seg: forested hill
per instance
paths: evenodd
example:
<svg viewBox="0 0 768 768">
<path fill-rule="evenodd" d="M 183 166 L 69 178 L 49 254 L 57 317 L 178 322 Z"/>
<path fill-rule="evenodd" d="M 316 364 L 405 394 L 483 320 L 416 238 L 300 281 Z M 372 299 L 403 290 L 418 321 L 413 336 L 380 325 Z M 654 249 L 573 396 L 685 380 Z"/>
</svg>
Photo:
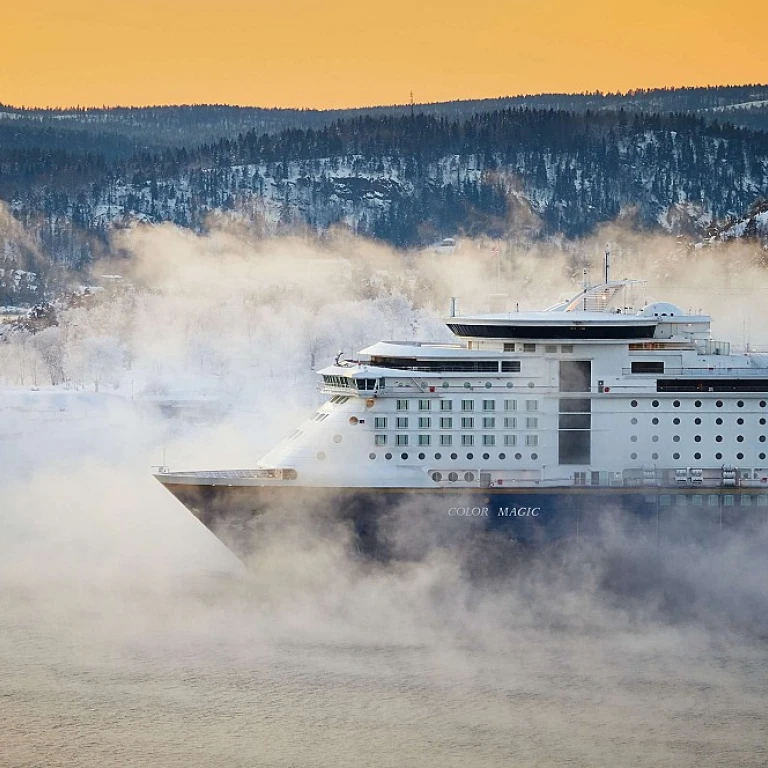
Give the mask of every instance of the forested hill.
<svg viewBox="0 0 768 768">
<path fill-rule="evenodd" d="M 0 125 L 9 128 L 0 138 L 3 144 L 12 135 L 15 141 L 30 146 L 58 148 L 69 136 L 74 145 L 87 135 L 92 150 L 110 157 L 127 157 L 136 152 L 166 148 L 191 148 L 223 138 L 234 138 L 250 129 L 260 133 L 276 133 L 291 128 L 321 128 L 339 120 L 365 116 L 404 116 L 412 112 L 455 120 L 465 119 L 477 113 L 509 109 L 540 109 L 576 112 L 619 111 L 669 114 L 684 113 L 757 130 L 768 130 L 768 84 L 687 88 L 642 89 L 621 93 L 543 94 L 431 103 L 423 103 L 331 110 L 287 109 L 217 105 L 51 109 L 22 109 L 0 103 Z"/>
<path fill-rule="evenodd" d="M 252 130 L 200 146 L 140 152 L 126 159 L 91 151 L 83 138 L 73 151 L 0 143 L 0 197 L 52 261 L 76 269 L 86 267 L 104 246 L 110 229 L 136 221 L 163 222 L 203 230 L 211 211 L 221 209 L 250 222 L 259 232 L 272 233 L 309 229 L 320 233 L 335 225 L 400 246 L 421 246 L 455 234 L 505 236 L 525 231 L 532 238 L 556 234 L 578 238 L 623 212 L 631 212 L 635 226 L 703 236 L 708 228 L 741 218 L 768 194 L 768 133 L 717 123 L 689 114 L 651 114 L 609 110 L 574 112 L 525 108 L 498 110 L 457 119 L 417 113 L 355 117 L 312 129 L 288 129 L 275 134 Z M 1 269 L 30 269 L 24 250 L 0 242 Z M 744 227 L 745 233 L 762 238 L 760 229 Z"/>
</svg>

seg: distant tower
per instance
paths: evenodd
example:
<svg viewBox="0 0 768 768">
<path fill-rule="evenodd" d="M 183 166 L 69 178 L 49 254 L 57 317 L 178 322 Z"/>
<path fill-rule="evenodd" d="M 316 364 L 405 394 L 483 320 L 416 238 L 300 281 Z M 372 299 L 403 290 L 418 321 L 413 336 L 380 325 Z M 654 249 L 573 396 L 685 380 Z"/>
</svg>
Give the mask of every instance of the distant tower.
<svg viewBox="0 0 768 768">
<path fill-rule="evenodd" d="M 410 98 L 411 116 L 413 119 L 414 115 L 414 97 L 412 89 L 410 92 Z"/>
</svg>

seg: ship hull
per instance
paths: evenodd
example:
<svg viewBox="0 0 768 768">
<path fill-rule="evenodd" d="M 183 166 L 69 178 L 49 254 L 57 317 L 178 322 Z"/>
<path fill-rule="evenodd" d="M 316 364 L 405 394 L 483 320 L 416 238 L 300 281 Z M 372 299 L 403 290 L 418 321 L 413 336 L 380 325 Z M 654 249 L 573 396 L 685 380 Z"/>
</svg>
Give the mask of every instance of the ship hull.
<svg viewBox="0 0 768 768">
<path fill-rule="evenodd" d="M 345 531 L 361 550 L 379 556 L 421 556 L 430 546 L 462 543 L 475 536 L 493 536 L 532 546 L 573 539 L 594 539 L 612 535 L 652 537 L 658 540 L 707 539 L 732 529 L 764 525 L 768 520 L 768 489 L 754 488 L 693 489 L 689 488 L 594 488 L 544 489 L 537 488 L 425 489 L 401 488 L 335 488 L 177 483 L 158 475 L 164 486 L 230 549 L 245 560 L 277 531 L 292 527 L 318 534 Z"/>
</svg>

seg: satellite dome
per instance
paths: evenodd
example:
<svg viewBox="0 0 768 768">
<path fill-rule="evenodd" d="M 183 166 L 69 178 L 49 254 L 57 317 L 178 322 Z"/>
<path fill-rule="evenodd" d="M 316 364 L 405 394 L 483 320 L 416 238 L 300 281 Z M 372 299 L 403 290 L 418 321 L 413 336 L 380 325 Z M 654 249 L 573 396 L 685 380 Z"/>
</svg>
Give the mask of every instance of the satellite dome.
<svg viewBox="0 0 768 768">
<path fill-rule="evenodd" d="M 677 306 L 668 302 L 654 302 L 644 307 L 641 313 L 643 317 L 672 317 L 682 315 L 685 313 Z"/>
</svg>

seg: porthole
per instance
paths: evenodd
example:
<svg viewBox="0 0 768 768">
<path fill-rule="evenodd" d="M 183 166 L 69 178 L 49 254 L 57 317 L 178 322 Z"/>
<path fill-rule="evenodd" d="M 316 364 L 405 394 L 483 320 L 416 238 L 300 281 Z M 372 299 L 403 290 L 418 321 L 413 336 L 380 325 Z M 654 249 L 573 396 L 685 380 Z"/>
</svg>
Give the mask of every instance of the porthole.
<svg viewBox="0 0 768 768">
<path fill-rule="evenodd" d="M 675 425 L 679 425 L 681 422 L 680 418 L 674 418 L 673 420 L 673 424 Z"/>
<path fill-rule="evenodd" d="M 657 460 L 659 458 L 659 454 L 654 452 L 653 454 L 652 452 L 652 458 L 653 460 Z"/>
<path fill-rule="evenodd" d="M 487 389 L 491 389 L 492 385 L 491 382 L 486 382 L 485 384 L 485 388 Z"/>
<path fill-rule="evenodd" d="M 408 453 L 402 453 L 401 456 L 401 458 L 403 461 L 408 460 L 409 456 Z"/>
<path fill-rule="evenodd" d="M 674 453 L 673 454 L 673 459 L 675 460 L 679 460 L 680 458 L 680 454 L 676 452 Z"/>
<path fill-rule="evenodd" d="M 766 436 L 764 435 L 760 435 L 759 437 L 759 441 L 762 443 L 766 442 Z"/>
<path fill-rule="evenodd" d="M 652 442 L 656 443 L 659 442 L 659 437 L 658 435 L 654 435 L 653 437 L 652 435 Z"/>
<path fill-rule="evenodd" d="M 527 385 L 529 389 L 533 389 L 535 386 L 534 382 L 530 381 L 529 381 Z"/>
<path fill-rule="evenodd" d="M 723 438 L 722 435 L 717 435 L 715 438 L 716 442 L 720 443 L 723 442 Z"/>
<path fill-rule="evenodd" d="M 440 452 L 436 452 L 434 455 L 435 459 L 439 461 L 440 460 L 442 459 L 442 455 Z"/>
<path fill-rule="evenodd" d="M 672 405 L 676 408 L 680 407 L 681 406 L 681 402 L 679 400 L 675 400 Z"/>
<path fill-rule="evenodd" d="M 737 424 L 739 425 L 743 425 L 744 423 L 744 419 L 742 418 L 738 418 L 737 420 Z"/>
<path fill-rule="evenodd" d="M 652 400 L 652 407 L 656 408 L 659 407 L 659 402 L 658 400 L 654 400 L 653 402 Z"/>
<path fill-rule="evenodd" d="M 475 477 L 473 472 L 466 472 L 464 475 L 464 480 L 468 482 L 470 482 L 474 481 Z"/>
<path fill-rule="evenodd" d="M 513 387 L 513 383 L 510 381 L 509 380 L 506 384 L 506 387 L 510 389 Z"/>
<path fill-rule="evenodd" d="M 458 473 L 454 472 L 450 472 L 448 475 L 448 480 L 452 482 L 454 482 L 458 480 Z"/>
<path fill-rule="evenodd" d="M 517 460 L 521 460 L 522 458 L 522 454 L 518 452 L 518 453 L 515 454 L 515 459 Z"/>
<path fill-rule="evenodd" d="M 341 442 L 342 440 L 342 436 L 338 434 L 335 434 L 333 438 L 333 442 L 337 444 Z"/>
<path fill-rule="evenodd" d="M 327 455 L 323 452 L 321 451 L 316 454 L 317 459 L 323 461 L 321 460 L 325 460 L 326 456 Z"/>
<path fill-rule="evenodd" d="M 765 460 L 766 458 L 766 454 L 764 453 L 760 453 L 759 455 L 759 459 L 761 460 Z"/>
<path fill-rule="evenodd" d="M 698 418 L 695 418 L 694 422 L 696 425 L 700 425 L 702 424 L 702 420 L 700 417 L 696 417 Z"/>
<path fill-rule="evenodd" d="M 700 408 L 702 404 L 702 401 L 698 400 L 697 399 L 694 403 L 694 405 L 696 408 Z"/>
<path fill-rule="evenodd" d="M 737 402 L 737 407 L 742 408 L 744 407 L 744 401 L 740 400 L 738 401 Z"/>
<path fill-rule="evenodd" d="M 451 452 L 450 457 L 453 460 L 457 460 L 458 456 L 458 454 L 456 453 L 452 453 Z"/>
<path fill-rule="evenodd" d="M 699 460 L 701 459 L 701 455 L 699 452 L 695 452 L 697 453 L 694 453 L 694 458 L 695 460 Z"/>
<path fill-rule="evenodd" d="M 426 457 L 424 453 L 419 453 L 418 456 L 419 460 L 421 460 L 423 461 Z"/>
<path fill-rule="evenodd" d="M 369 455 L 369 459 L 371 460 L 375 460 L 376 456 L 376 454 L 374 453 L 370 453 Z"/>
<path fill-rule="evenodd" d="M 718 425 L 722 425 L 723 423 L 723 419 L 719 417 L 718 417 L 715 422 Z"/>
<path fill-rule="evenodd" d="M 766 406 L 766 402 L 765 400 L 761 400 L 759 404 L 761 408 L 765 408 Z"/>
<path fill-rule="evenodd" d="M 349 423 L 354 426 L 358 424 L 359 420 L 357 417 L 353 416 L 352 415 L 349 419 Z"/>
<path fill-rule="evenodd" d="M 638 405 L 638 401 L 636 400 L 632 400 L 630 404 L 631 404 L 631 407 L 636 408 Z"/>
<path fill-rule="evenodd" d="M 487 461 L 490 457 L 490 454 L 486 453 L 485 452 L 482 456 L 483 459 Z"/>
<path fill-rule="evenodd" d="M 736 454 L 736 458 L 739 460 L 743 460 L 744 458 L 744 454 L 740 452 Z"/>
<path fill-rule="evenodd" d="M 471 453 L 467 453 L 466 456 L 467 460 L 472 461 L 474 458 L 474 454 L 470 452 Z"/>
<path fill-rule="evenodd" d="M 766 425 L 766 420 L 765 418 L 761 418 L 759 421 L 759 424 L 762 425 Z"/>
<path fill-rule="evenodd" d="M 715 454 L 716 461 L 717 460 L 721 460 L 723 456 L 722 453 L 719 452 Z"/>
<path fill-rule="evenodd" d="M 534 453 L 531 454 L 531 459 L 535 461 L 538 459 L 538 454 L 534 452 Z"/>
<path fill-rule="evenodd" d="M 442 388 L 444 389 L 448 389 L 449 385 L 450 384 L 446 381 L 442 383 Z"/>
<path fill-rule="evenodd" d="M 634 425 L 635 425 L 638 423 L 638 419 L 634 417 L 631 420 L 631 424 Z"/>
<path fill-rule="evenodd" d="M 652 424 L 654 425 L 658 425 L 659 423 L 659 419 L 656 417 L 655 416 L 652 420 Z"/>
<path fill-rule="evenodd" d="M 637 453 L 631 453 L 630 457 L 632 460 L 636 460 L 638 457 Z"/>
<path fill-rule="evenodd" d="M 701 435 L 695 435 L 694 437 L 694 441 L 697 442 L 697 443 L 702 441 L 702 439 Z"/>
<path fill-rule="evenodd" d="M 637 442 L 638 438 L 636 435 L 632 435 L 630 438 L 630 441 L 634 443 L 635 442 Z"/>
<path fill-rule="evenodd" d="M 715 407 L 721 408 L 723 405 L 723 401 L 721 400 L 717 400 L 715 404 L 717 406 Z"/>
<path fill-rule="evenodd" d="M 463 386 L 464 386 L 465 389 L 471 389 L 471 385 L 470 382 L 465 382 Z"/>
<path fill-rule="evenodd" d="M 385 454 L 385 459 L 387 460 L 391 460 L 392 458 L 392 454 L 388 452 L 388 453 Z"/>
<path fill-rule="evenodd" d="M 506 459 L 506 454 L 502 452 L 502 453 L 499 454 L 498 458 L 503 461 L 504 460 Z"/>
<path fill-rule="evenodd" d="M 675 435 L 674 437 L 673 435 L 673 442 L 680 442 L 681 439 L 679 435 Z"/>
<path fill-rule="evenodd" d="M 442 480 L 442 473 L 438 471 L 434 471 L 431 476 L 434 482 L 439 482 Z"/>
<path fill-rule="evenodd" d="M 744 442 L 744 438 L 742 435 L 738 435 L 737 438 L 736 437 L 738 443 Z"/>
</svg>

